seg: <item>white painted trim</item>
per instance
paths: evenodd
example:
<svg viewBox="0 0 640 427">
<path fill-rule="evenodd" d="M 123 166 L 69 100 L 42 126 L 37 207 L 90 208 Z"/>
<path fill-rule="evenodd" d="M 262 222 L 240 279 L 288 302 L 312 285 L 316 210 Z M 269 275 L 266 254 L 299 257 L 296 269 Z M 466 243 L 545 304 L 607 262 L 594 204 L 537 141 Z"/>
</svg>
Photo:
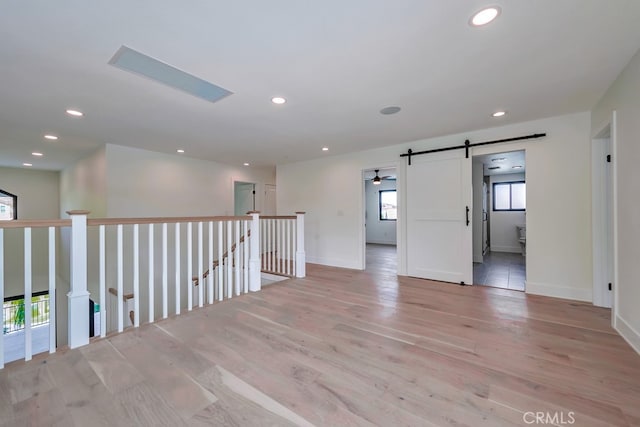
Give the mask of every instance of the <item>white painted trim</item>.
<svg viewBox="0 0 640 427">
<path fill-rule="evenodd" d="M 404 185 L 406 161 L 400 160 L 389 163 L 379 163 L 372 166 L 362 167 L 360 175 L 361 189 L 361 195 L 358 208 L 361 213 L 358 219 L 358 224 L 360 248 L 360 259 L 356 261 L 356 265 L 346 264 L 339 260 L 337 265 L 333 263 L 327 264 L 320 258 L 315 258 L 318 262 L 311 260 L 307 257 L 308 262 L 323 264 L 339 267 L 363 270 L 366 268 L 366 244 L 376 242 L 366 242 L 365 218 L 366 212 L 366 197 L 365 172 L 377 169 L 387 169 L 394 168 L 396 171 L 396 186 L 398 217 L 396 221 L 396 246 L 398 247 L 397 258 L 397 269 L 399 273 L 406 271 L 406 263 L 405 259 L 406 255 L 404 248 L 405 242 L 405 218 L 406 207 L 404 194 L 405 184 Z"/>
<path fill-rule="evenodd" d="M 545 296 L 559 298 L 581 301 L 590 302 L 592 301 L 592 289 L 583 289 L 559 286 L 555 285 L 532 283 L 528 281 L 526 283 L 526 293 L 528 294 Z"/>
<path fill-rule="evenodd" d="M 593 139 L 591 144 L 592 152 L 592 246 L 593 272 L 593 304 L 597 306 L 605 306 L 605 299 L 603 293 L 603 287 L 607 279 L 606 256 L 606 246 L 607 242 L 606 235 L 606 216 L 603 207 L 606 202 L 606 188 L 604 184 L 606 177 L 606 164 L 604 159 L 606 154 L 606 143 L 607 139 Z"/>
<path fill-rule="evenodd" d="M 367 241 L 366 244 L 374 244 L 390 246 L 396 246 L 398 245 L 394 242 L 379 240 L 370 240 L 372 241 Z"/>
<path fill-rule="evenodd" d="M 518 245 L 518 247 L 514 246 L 491 246 L 491 252 L 499 252 L 514 253 L 521 254 L 521 249 Z"/>
<path fill-rule="evenodd" d="M 317 257 L 311 257 L 307 256 L 306 262 L 309 263 L 318 264 L 327 266 L 343 268 L 360 270 L 364 270 L 364 268 L 360 267 L 358 260 L 354 259 L 335 258 Z"/>
<path fill-rule="evenodd" d="M 617 308 L 619 305 L 617 288 L 619 281 L 619 267 L 618 263 L 619 255 L 619 241 L 618 237 L 619 233 L 618 222 L 618 174 L 617 161 L 618 157 L 617 142 L 617 113 L 614 109 L 612 113 L 611 132 L 611 149 L 613 161 L 612 160 L 613 200 L 612 214 L 613 220 L 613 280 L 614 280 L 612 292 L 613 292 L 612 298 L 613 302 L 612 307 L 612 325 L 615 329 L 617 325 Z"/>
<path fill-rule="evenodd" d="M 629 344 L 639 355 L 640 353 L 640 332 L 636 331 L 632 326 L 621 317 L 617 317 L 615 323 L 616 325 L 615 329 Z"/>
</svg>

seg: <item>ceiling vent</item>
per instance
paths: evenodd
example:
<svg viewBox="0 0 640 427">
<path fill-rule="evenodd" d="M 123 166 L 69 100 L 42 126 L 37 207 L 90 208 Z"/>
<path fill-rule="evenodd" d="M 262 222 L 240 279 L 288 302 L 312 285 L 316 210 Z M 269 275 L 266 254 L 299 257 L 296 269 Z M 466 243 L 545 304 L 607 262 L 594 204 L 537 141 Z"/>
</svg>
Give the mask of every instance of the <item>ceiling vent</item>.
<svg viewBox="0 0 640 427">
<path fill-rule="evenodd" d="M 121 69 L 150 79 L 208 101 L 215 102 L 232 94 L 232 92 L 169 65 L 149 56 L 143 54 L 123 45 L 118 50 L 110 60 L 109 64 Z"/>
</svg>

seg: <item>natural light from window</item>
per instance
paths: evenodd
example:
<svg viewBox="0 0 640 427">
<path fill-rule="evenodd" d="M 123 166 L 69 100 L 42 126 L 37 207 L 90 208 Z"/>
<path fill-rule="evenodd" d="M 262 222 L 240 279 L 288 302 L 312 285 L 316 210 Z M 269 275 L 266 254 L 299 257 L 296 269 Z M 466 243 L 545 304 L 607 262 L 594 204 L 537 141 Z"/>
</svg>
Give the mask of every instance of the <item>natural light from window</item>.
<svg viewBox="0 0 640 427">
<path fill-rule="evenodd" d="M 397 220 L 397 195 L 396 190 L 381 190 L 379 193 L 380 220 Z"/>
<path fill-rule="evenodd" d="M 501 183 L 493 183 L 493 211 L 520 211 L 526 209 L 526 186 L 524 182 L 505 182 Z"/>
</svg>

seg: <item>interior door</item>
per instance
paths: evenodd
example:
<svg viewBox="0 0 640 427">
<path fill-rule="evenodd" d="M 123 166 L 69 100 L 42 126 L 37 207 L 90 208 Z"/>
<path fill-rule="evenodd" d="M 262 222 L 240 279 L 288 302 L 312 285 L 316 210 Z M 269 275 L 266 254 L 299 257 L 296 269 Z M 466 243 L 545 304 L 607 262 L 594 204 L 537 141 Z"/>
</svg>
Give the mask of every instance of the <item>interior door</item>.
<svg viewBox="0 0 640 427">
<path fill-rule="evenodd" d="M 276 215 L 276 186 L 271 184 L 265 184 L 265 195 L 264 204 L 263 215 L 271 216 L 272 215 Z"/>
<path fill-rule="evenodd" d="M 472 202 L 471 158 L 465 158 L 464 150 L 455 150 L 446 152 L 429 154 L 411 158 L 412 165 L 407 166 L 407 267 L 409 276 L 457 283 L 472 284 L 473 271 L 472 232 L 471 222 Z"/>
<path fill-rule="evenodd" d="M 247 212 L 255 210 L 255 184 L 250 183 L 234 182 L 234 215 L 239 216 L 247 215 Z"/>
</svg>

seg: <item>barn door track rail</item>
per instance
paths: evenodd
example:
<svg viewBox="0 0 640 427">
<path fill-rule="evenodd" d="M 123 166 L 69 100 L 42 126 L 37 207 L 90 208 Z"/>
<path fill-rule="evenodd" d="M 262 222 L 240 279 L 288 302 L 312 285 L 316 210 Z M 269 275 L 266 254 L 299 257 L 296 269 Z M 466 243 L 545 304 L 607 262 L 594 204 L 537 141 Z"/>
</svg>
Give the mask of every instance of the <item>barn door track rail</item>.
<svg viewBox="0 0 640 427">
<path fill-rule="evenodd" d="M 412 149 L 408 149 L 407 153 L 402 153 L 399 157 L 408 157 L 408 165 L 411 165 L 411 160 L 412 156 L 428 154 L 459 149 L 465 149 L 466 153 L 466 158 L 469 158 L 469 148 L 479 146 L 524 140 L 541 138 L 546 136 L 546 133 L 539 133 L 522 136 L 502 139 L 482 142 L 472 143 L 467 139 L 463 145 L 454 146 L 414 152 L 413 153 Z"/>
</svg>

